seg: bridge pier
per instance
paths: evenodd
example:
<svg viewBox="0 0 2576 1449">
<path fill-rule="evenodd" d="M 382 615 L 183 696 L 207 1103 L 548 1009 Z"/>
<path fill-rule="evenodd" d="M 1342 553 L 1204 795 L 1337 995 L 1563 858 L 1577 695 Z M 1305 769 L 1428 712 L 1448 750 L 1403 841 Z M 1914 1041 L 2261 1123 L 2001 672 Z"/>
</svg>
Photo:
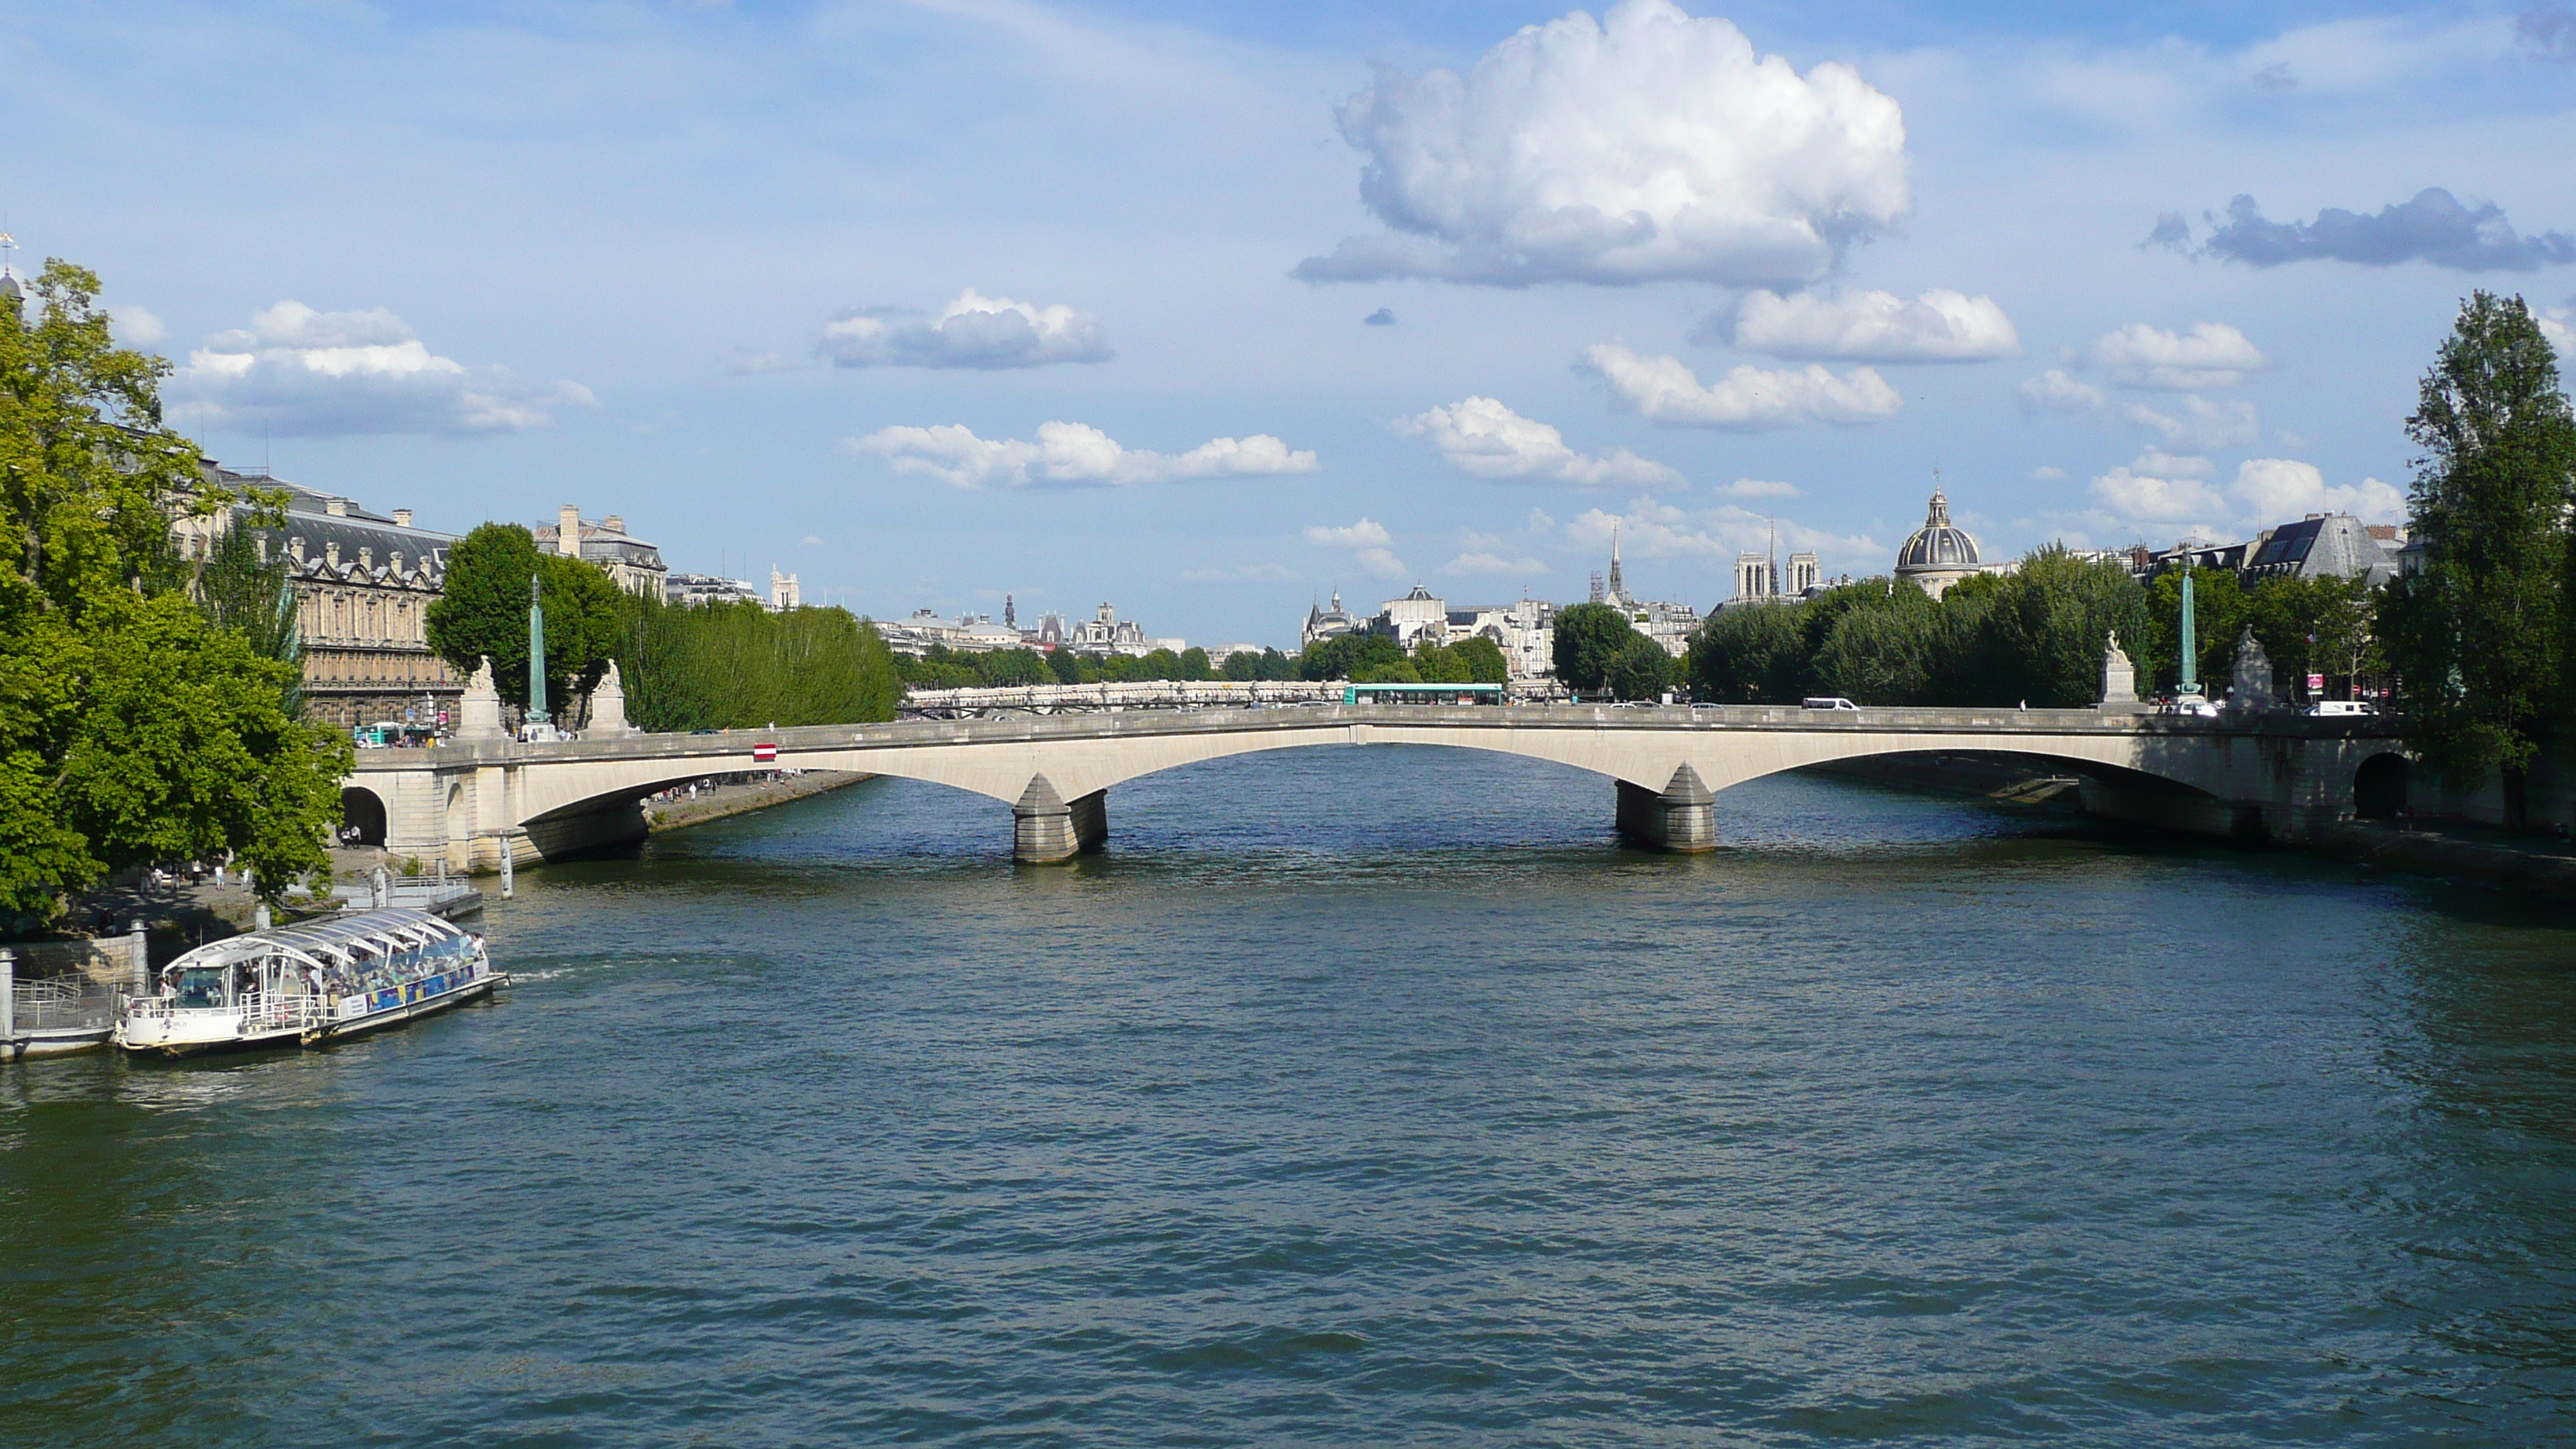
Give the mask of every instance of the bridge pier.
<svg viewBox="0 0 2576 1449">
<path fill-rule="evenodd" d="M 1713 794 L 1689 764 L 1678 766 L 1663 792 L 1656 792 L 1623 780 L 1617 781 L 1617 829 L 1630 843 L 1645 848 L 1677 853 L 1697 853 L 1715 850 Z"/>
<path fill-rule="evenodd" d="M 1108 836 L 1104 788 L 1066 803 L 1043 773 L 1033 776 L 1013 810 L 1015 828 L 1014 859 L 1017 863 L 1041 864 L 1068 861 L 1081 854 L 1099 849 Z"/>
</svg>

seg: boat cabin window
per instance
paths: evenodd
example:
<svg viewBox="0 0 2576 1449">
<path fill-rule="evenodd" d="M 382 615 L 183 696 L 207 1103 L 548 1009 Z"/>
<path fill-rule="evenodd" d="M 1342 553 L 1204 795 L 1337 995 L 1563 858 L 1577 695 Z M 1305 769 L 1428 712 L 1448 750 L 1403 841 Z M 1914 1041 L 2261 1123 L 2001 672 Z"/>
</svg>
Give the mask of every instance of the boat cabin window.
<svg viewBox="0 0 2576 1449">
<path fill-rule="evenodd" d="M 197 967 L 178 972 L 174 992 L 177 1005 L 184 1008 L 220 1007 L 226 1004 L 225 978 L 229 973 L 225 967 Z"/>
</svg>

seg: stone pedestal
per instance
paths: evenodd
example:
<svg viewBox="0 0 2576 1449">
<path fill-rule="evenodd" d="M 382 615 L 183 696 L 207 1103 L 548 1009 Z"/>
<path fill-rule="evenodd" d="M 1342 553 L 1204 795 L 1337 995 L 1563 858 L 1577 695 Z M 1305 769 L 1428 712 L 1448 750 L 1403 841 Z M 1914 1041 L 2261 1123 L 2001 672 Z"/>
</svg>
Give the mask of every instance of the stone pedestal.
<svg viewBox="0 0 2576 1449">
<path fill-rule="evenodd" d="M 1020 863 L 1059 863 L 1100 848 L 1107 836 L 1104 789 L 1065 803 L 1045 774 L 1034 775 L 1019 801 L 1012 807 L 1015 821 L 1014 860 Z"/>
<path fill-rule="evenodd" d="M 1681 853 L 1705 852 L 1715 849 L 1713 794 L 1686 762 L 1678 768 L 1660 794 L 1625 781 L 1617 782 L 1617 829 L 1630 843 L 1645 848 Z"/>
<path fill-rule="evenodd" d="M 502 723 L 502 705 L 487 657 L 482 659 L 460 699 L 457 724 L 454 734 L 459 741 L 496 740 L 508 737 Z"/>
<path fill-rule="evenodd" d="M 622 681 L 617 664 L 612 660 L 590 698 L 590 716 L 583 734 L 593 737 L 620 737 L 636 732 L 627 719 Z"/>
</svg>

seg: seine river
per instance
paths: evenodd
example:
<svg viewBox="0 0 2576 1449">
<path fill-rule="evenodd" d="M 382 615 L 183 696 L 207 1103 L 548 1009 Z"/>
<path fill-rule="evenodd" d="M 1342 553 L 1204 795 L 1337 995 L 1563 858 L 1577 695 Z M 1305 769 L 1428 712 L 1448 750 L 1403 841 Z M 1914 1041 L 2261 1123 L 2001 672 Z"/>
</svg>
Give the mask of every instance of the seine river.
<svg viewBox="0 0 2576 1449">
<path fill-rule="evenodd" d="M 1680 860 L 1618 849 L 1607 782 L 1523 760 L 1380 747 L 1301 751 L 1204 765 L 1113 790 L 1111 852 L 1067 869 L 1012 869 L 1002 806 L 890 780 L 660 838 L 635 857 L 529 871 L 480 926 L 519 984 L 499 1002 L 326 1051 L 173 1068 L 89 1058 L 0 1069 L 0 1441 L 13 1445 L 1596 1444 L 2540 1444 L 2576 1434 L 2576 920 L 2497 894 L 1798 776 L 1722 794 L 1720 853 Z"/>
</svg>

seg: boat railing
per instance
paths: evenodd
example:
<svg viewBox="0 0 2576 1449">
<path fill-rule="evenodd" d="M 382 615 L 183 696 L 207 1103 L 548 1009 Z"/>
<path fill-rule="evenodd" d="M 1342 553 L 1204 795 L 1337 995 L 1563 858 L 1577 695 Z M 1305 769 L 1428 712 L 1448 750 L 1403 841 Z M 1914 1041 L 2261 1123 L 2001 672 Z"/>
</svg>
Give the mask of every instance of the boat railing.
<svg viewBox="0 0 2576 1449">
<path fill-rule="evenodd" d="M 133 1020 L 162 1020 L 179 1014 L 220 1013 L 234 1015 L 242 1032 L 247 1033 L 290 1027 L 309 1028 L 326 1023 L 324 1001 L 311 995 L 255 992 L 243 995 L 227 1006 L 190 1007 L 180 1005 L 174 997 L 156 996 L 132 998 L 126 1004 L 126 1016 Z"/>
</svg>

